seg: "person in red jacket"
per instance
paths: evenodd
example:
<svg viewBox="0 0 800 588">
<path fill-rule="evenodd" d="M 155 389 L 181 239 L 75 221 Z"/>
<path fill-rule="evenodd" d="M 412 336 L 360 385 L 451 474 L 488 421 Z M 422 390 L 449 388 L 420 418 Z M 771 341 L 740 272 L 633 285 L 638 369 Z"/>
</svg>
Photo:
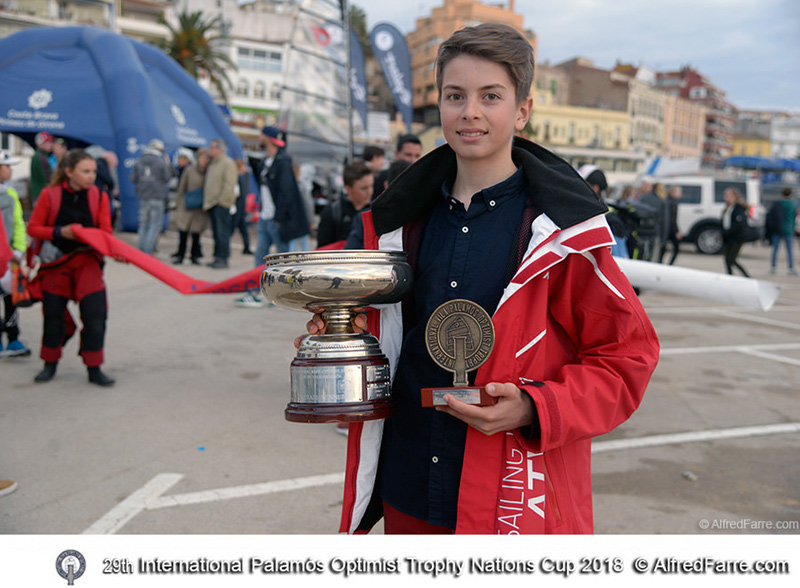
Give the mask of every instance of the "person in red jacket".
<svg viewBox="0 0 800 588">
<path fill-rule="evenodd" d="M 102 371 L 107 314 L 107 297 L 103 274 L 104 259 L 101 254 L 76 239 L 73 229 L 75 225 L 97 228 L 112 233 L 109 197 L 95 186 L 96 162 L 88 153 L 78 148 L 68 152 L 59 164 L 50 185 L 41 191 L 28 225 L 28 234 L 42 243 L 39 252 L 41 264 L 36 280 L 41 284 L 44 322 L 40 357 L 46 362 L 34 379 L 38 383 L 49 382 L 54 377 L 64 344 L 74 332 L 75 327 L 66 305 L 71 300 L 78 302 L 83 327 L 80 336 L 80 354 L 88 370 L 89 382 L 101 386 L 113 386 L 114 380 Z"/>
<path fill-rule="evenodd" d="M 366 532 L 383 516 L 385 533 L 460 533 L 473 534 L 592 533 L 591 439 L 614 429 L 637 409 L 659 357 L 658 339 L 634 291 L 609 252 L 614 238 L 605 217 L 606 208 L 572 166 L 542 147 L 514 135 L 526 127 L 532 107 L 533 52 L 529 41 L 510 26 L 491 23 L 461 29 L 440 45 L 436 68 L 442 126 L 447 143 L 415 162 L 377 198 L 364 218 L 364 248 L 406 252 L 414 274 L 413 291 L 400 303 L 380 307 L 379 315 L 357 316 L 355 324 L 377 335 L 392 367 L 393 417 L 350 424 L 340 532 Z M 446 394 L 444 406 L 423 407 L 421 389 L 452 387 L 453 374 L 438 366 L 426 348 L 427 323 L 440 306 L 463 298 L 490 314 L 496 338 L 488 361 L 469 377 L 469 385 L 484 386 L 495 403 L 478 407 Z M 307 326 L 312 335 L 326 327 L 317 314 Z"/>
</svg>

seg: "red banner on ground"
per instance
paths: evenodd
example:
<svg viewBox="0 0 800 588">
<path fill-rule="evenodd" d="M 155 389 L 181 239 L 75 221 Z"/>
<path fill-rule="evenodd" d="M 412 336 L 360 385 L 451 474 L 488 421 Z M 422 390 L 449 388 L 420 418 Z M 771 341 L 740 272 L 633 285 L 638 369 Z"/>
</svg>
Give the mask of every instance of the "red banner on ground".
<svg viewBox="0 0 800 588">
<path fill-rule="evenodd" d="M 196 279 L 118 239 L 110 233 L 93 228 L 89 228 L 73 225 L 73 229 L 77 238 L 106 256 L 131 263 L 183 294 L 219 294 L 243 292 L 260 288 L 260 276 L 264 266 L 258 267 L 220 282 L 211 282 Z"/>
</svg>

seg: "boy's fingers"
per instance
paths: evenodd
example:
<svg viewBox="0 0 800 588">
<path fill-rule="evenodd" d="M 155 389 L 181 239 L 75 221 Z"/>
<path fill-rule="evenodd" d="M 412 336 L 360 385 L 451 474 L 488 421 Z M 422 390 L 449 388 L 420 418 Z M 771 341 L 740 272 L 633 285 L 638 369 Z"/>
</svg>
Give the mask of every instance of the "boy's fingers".
<svg viewBox="0 0 800 588">
<path fill-rule="evenodd" d="M 366 330 L 367 326 L 367 318 L 366 314 L 360 313 L 354 317 L 353 321 L 353 325 L 357 328 L 361 330 Z"/>
</svg>

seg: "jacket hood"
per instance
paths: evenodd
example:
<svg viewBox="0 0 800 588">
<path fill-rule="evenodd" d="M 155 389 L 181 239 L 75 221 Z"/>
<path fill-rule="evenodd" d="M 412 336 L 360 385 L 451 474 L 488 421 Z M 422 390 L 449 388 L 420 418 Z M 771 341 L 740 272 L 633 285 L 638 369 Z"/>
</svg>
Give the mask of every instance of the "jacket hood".
<svg viewBox="0 0 800 588">
<path fill-rule="evenodd" d="M 523 168 L 533 204 L 563 229 L 574 225 L 607 211 L 606 206 L 600 202 L 592 189 L 570 164 L 546 149 L 525 139 L 515 137 L 512 149 L 512 158 L 516 165 Z M 426 155 L 404 171 L 372 204 L 374 224 L 378 235 L 383 235 L 429 213 L 441 198 L 441 187 L 444 181 L 454 176 L 456 171 L 456 155 L 450 146 L 445 144 Z"/>
</svg>

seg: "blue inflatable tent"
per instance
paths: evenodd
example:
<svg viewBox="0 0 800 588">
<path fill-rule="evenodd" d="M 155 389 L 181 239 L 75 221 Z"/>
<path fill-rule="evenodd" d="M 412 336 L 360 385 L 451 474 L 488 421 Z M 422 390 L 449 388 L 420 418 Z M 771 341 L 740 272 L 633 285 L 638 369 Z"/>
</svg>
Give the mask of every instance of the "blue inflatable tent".
<svg viewBox="0 0 800 588">
<path fill-rule="evenodd" d="M 212 139 L 221 138 L 226 142 L 230 157 L 243 158 L 241 142 L 231 130 L 207 92 L 172 59 L 157 48 L 103 29 L 88 27 L 41 27 L 22 31 L 0 40 L 0 131 L 16 134 L 32 144 L 36 133 L 44 131 L 78 144 L 96 144 L 116 153 L 120 161 L 118 169 L 121 206 L 121 229 L 135 232 L 138 222 L 138 202 L 129 179 L 129 172 L 139 154 L 152 138 L 161 138 L 171 155 L 181 146 L 196 148 L 207 145 Z"/>
</svg>

